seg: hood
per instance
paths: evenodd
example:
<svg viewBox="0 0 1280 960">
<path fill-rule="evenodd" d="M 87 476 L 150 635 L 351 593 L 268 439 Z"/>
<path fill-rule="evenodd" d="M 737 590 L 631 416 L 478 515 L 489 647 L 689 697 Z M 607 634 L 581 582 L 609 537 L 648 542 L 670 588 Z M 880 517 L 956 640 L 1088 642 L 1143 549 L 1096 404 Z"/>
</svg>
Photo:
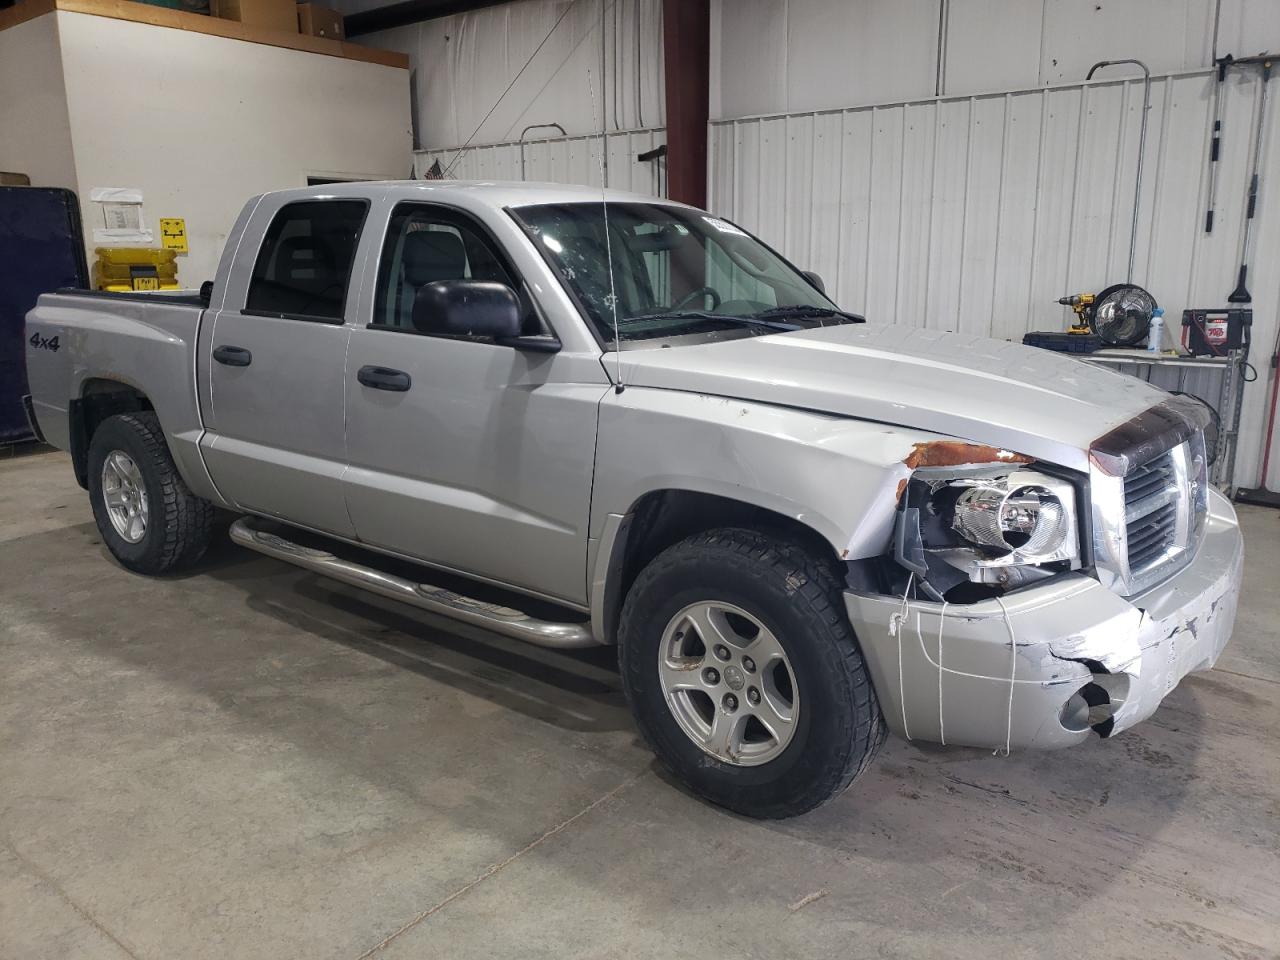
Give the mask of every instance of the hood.
<svg viewBox="0 0 1280 960">
<path fill-rule="evenodd" d="M 1087 470 L 1089 447 L 1098 439 L 1169 397 L 1143 381 L 1039 348 L 965 334 L 896 326 L 853 324 L 679 347 L 626 350 L 622 357 L 623 380 L 630 386 L 686 391 L 798 408 L 904 426 L 1007 449 L 1075 469 Z"/>
</svg>

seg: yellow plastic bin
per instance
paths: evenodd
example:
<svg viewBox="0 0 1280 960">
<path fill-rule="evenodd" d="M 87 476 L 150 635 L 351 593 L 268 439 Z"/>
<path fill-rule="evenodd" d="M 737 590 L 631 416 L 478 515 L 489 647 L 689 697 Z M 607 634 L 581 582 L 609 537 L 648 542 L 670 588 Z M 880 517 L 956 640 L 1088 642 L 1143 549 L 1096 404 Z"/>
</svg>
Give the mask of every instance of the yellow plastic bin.
<svg viewBox="0 0 1280 960">
<path fill-rule="evenodd" d="M 95 250 L 96 258 L 93 269 L 93 288 L 113 292 L 125 292 L 141 290 L 162 290 L 179 289 L 177 278 L 176 251 L 167 248 L 111 247 L 100 247 Z"/>
</svg>

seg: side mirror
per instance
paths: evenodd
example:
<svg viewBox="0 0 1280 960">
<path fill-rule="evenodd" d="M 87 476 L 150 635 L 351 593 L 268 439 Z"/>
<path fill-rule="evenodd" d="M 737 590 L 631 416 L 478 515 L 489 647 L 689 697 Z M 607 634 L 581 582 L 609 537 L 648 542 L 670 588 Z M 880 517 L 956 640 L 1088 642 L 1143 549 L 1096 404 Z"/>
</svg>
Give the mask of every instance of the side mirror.
<svg viewBox="0 0 1280 960">
<path fill-rule="evenodd" d="M 502 338 L 520 337 L 522 325 L 521 309 L 515 292 L 503 283 L 467 280 L 429 282 L 418 290 L 413 304 L 412 321 L 416 331 L 424 334 Z"/>
<path fill-rule="evenodd" d="M 825 285 L 820 275 L 812 271 L 801 271 L 802 276 L 820 293 L 825 294 Z"/>
</svg>

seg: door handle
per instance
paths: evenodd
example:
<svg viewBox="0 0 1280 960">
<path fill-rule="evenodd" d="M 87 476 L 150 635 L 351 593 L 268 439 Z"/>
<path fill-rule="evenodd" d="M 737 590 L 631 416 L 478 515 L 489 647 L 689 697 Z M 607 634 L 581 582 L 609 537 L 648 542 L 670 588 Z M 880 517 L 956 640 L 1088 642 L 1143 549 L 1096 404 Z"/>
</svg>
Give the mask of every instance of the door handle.
<svg viewBox="0 0 1280 960">
<path fill-rule="evenodd" d="M 223 345 L 214 349 L 212 356 L 218 362 L 225 365 L 242 367 L 250 365 L 253 356 L 250 351 L 242 347 L 227 345 Z"/>
<path fill-rule="evenodd" d="M 411 378 L 409 374 L 398 370 L 384 367 L 367 365 L 360 368 L 357 374 L 357 378 L 360 383 L 370 388 L 395 392 L 407 392 L 411 386 Z"/>
</svg>

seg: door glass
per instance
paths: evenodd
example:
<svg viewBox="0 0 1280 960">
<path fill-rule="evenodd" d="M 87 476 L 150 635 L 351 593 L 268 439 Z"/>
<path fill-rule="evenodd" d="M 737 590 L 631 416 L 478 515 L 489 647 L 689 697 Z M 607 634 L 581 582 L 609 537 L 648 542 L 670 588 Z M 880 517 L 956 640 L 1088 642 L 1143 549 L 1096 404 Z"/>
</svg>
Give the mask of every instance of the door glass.
<svg viewBox="0 0 1280 960">
<path fill-rule="evenodd" d="M 277 213 L 268 229 L 255 264 L 245 307 L 246 311 L 340 322 L 343 318 L 345 301 L 360 231 L 368 207 L 365 200 L 318 200 L 287 204 Z"/>
<path fill-rule="evenodd" d="M 413 303 L 419 289 L 431 282 L 467 279 L 502 283 L 516 289 L 509 272 L 479 230 L 459 217 L 453 217 L 436 210 L 409 205 L 396 208 L 390 222 L 380 264 L 375 309 L 375 325 L 408 330 L 413 330 L 412 317 Z"/>
</svg>

